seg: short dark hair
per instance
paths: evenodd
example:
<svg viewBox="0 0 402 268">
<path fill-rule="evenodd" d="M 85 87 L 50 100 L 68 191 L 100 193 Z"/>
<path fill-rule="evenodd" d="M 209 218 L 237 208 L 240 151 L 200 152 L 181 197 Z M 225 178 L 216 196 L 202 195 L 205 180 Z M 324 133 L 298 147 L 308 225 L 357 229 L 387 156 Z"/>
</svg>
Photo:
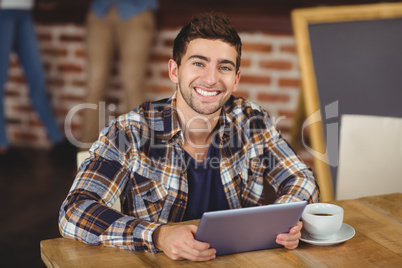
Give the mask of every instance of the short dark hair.
<svg viewBox="0 0 402 268">
<path fill-rule="evenodd" d="M 232 27 L 228 18 L 221 13 L 211 12 L 199 15 L 193 17 L 188 25 L 184 26 L 176 37 L 174 41 L 173 54 L 173 58 L 180 67 L 182 57 L 186 52 L 188 43 L 193 40 L 198 38 L 216 40 L 220 40 L 234 47 L 237 51 L 236 66 L 236 72 L 239 70 L 241 58 L 241 49 L 242 45 L 241 40 L 236 30 Z"/>
</svg>

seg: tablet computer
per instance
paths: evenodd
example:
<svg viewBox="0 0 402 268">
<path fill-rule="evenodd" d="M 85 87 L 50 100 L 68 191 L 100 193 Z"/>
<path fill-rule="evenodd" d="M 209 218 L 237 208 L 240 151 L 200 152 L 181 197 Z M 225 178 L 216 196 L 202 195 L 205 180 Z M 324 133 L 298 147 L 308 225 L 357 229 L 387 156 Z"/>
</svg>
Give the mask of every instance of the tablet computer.
<svg viewBox="0 0 402 268">
<path fill-rule="evenodd" d="M 211 247 L 216 249 L 217 255 L 221 255 L 235 253 L 258 250 L 273 248 L 282 246 L 275 242 L 277 235 L 281 233 L 288 233 L 291 227 L 296 226 L 307 203 L 305 200 L 300 202 L 286 203 L 243 208 L 209 212 L 205 212 L 202 217 L 195 236 L 196 240 L 209 243 Z"/>
</svg>

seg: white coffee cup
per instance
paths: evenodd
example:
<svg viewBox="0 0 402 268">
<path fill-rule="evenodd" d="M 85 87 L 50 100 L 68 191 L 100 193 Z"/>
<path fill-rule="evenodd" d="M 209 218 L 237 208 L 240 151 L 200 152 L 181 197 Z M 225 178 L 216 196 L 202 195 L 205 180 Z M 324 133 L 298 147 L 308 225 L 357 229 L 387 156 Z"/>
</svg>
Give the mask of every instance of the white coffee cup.
<svg viewBox="0 0 402 268">
<path fill-rule="evenodd" d="M 343 223 L 343 216 L 344 212 L 342 208 L 336 205 L 325 203 L 315 203 L 307 205 L 302 214 L 303 227 L 308 233 L 311 238 L 319 240 L 325 240 L 333 238 L 340 229 Z"/>
</svg>

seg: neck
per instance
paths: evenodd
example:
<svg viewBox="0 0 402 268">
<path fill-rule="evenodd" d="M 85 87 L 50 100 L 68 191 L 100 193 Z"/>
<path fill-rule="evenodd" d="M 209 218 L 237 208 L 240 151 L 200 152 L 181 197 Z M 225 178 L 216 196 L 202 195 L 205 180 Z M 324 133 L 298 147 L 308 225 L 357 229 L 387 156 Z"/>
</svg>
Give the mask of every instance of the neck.
<svg viewBox="0 0 402 268">
<path fill-rule="evenodd" d="M 210 115 L 202 115 L 195 112 L 191 113 L 190 112 L 184 113 L 179 114 L 179 121 L 184 134 L 185 142 L 186 143 L 191 146 L 200 146 L 208 148 L 212 140 L 213 133 L 217 125 L 219 118 L 220 110 L 215 113 Z"/>
</svg>

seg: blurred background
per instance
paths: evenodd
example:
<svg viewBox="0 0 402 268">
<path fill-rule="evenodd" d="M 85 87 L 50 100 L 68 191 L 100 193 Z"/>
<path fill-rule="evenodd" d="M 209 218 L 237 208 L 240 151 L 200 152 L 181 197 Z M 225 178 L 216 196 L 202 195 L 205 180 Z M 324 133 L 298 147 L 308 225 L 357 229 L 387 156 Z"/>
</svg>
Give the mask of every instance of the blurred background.
<svg viewBox="0 0 402 268">
<path fill-rule="evenodd" d="M 224 12 L 238 31 L 243 43 L 243 52 L 241 65 L 242 75 L 239 88 L 235 95 L 245 97 L 260 105 L 271 114 L 277 127 L 286 139 L 290 139 L 290 133 L 296 113 L 300 91 L 300 75 L 295 40 L 293 35 L 290 14 L 292 9 L 306 7 L 353 4 L 377 3 L 381 1 L 301 0 L 212 0 L 197 1 L 181 0 L 160 0 L 156 14 L 157 30 L 153 39 L 146 67 L 143 95 L 145 100 L 154 100 L 169 97 L 173 94 L 175 86 L 168 78 L 167 62 L 171 57 L 173 41 L 180 28 L 186 24 L 193 15 L 211 10 Z M 18 57 L 14 52 L 9 56 L 8 79 L 4 86 L 4 94 L 3 99 L 8 139 L 16 161 L 6 161 L 2 158 L 0 165 L 0 191 L 4 201 L 1 206 L 0 218 L 1 267 L 42 267 L 39 244 L 41 240 L 59 237 L 57 222 L 59 208 L 71 185 L 77 168 L 75 155 L 79 149 L 67 142 L 56 146 L 51 144 L 44 126 L 32 105 L 29 95 L 29 88 Z M 46 74 L 46 91 L 58 125 L 65 135 L 71 128 L 71 133 L 78 141 L 84 124 L 81 112 L 71 113 L 72 109 L 78 105 L 84 103 L 87 95 L 87 82 L 88 78 L 85 41 L 87 33 L 85 19 L 91 3 L 89 0 L 72 0 L 68 1 L 46 1 L 54 3 L 48 8 L 33 8 L 33 15 L 36 34 L 40 50 L 42 63 Z M 119 60 L 116 54 L 109 81 L 106 86 L 106 107 L 114 107 L 105 110 L 105 117 L 107 121 L 119 115 L 124 97 L 118 64 Z M 302 150 L 298 152 L 308 165 L 312 166 L 312 156 Z M 70 126 L 65 127 L 66 117 L 71 117 Z M 0 35 L 0 42 L 4 41 Z"/>
</svg>

